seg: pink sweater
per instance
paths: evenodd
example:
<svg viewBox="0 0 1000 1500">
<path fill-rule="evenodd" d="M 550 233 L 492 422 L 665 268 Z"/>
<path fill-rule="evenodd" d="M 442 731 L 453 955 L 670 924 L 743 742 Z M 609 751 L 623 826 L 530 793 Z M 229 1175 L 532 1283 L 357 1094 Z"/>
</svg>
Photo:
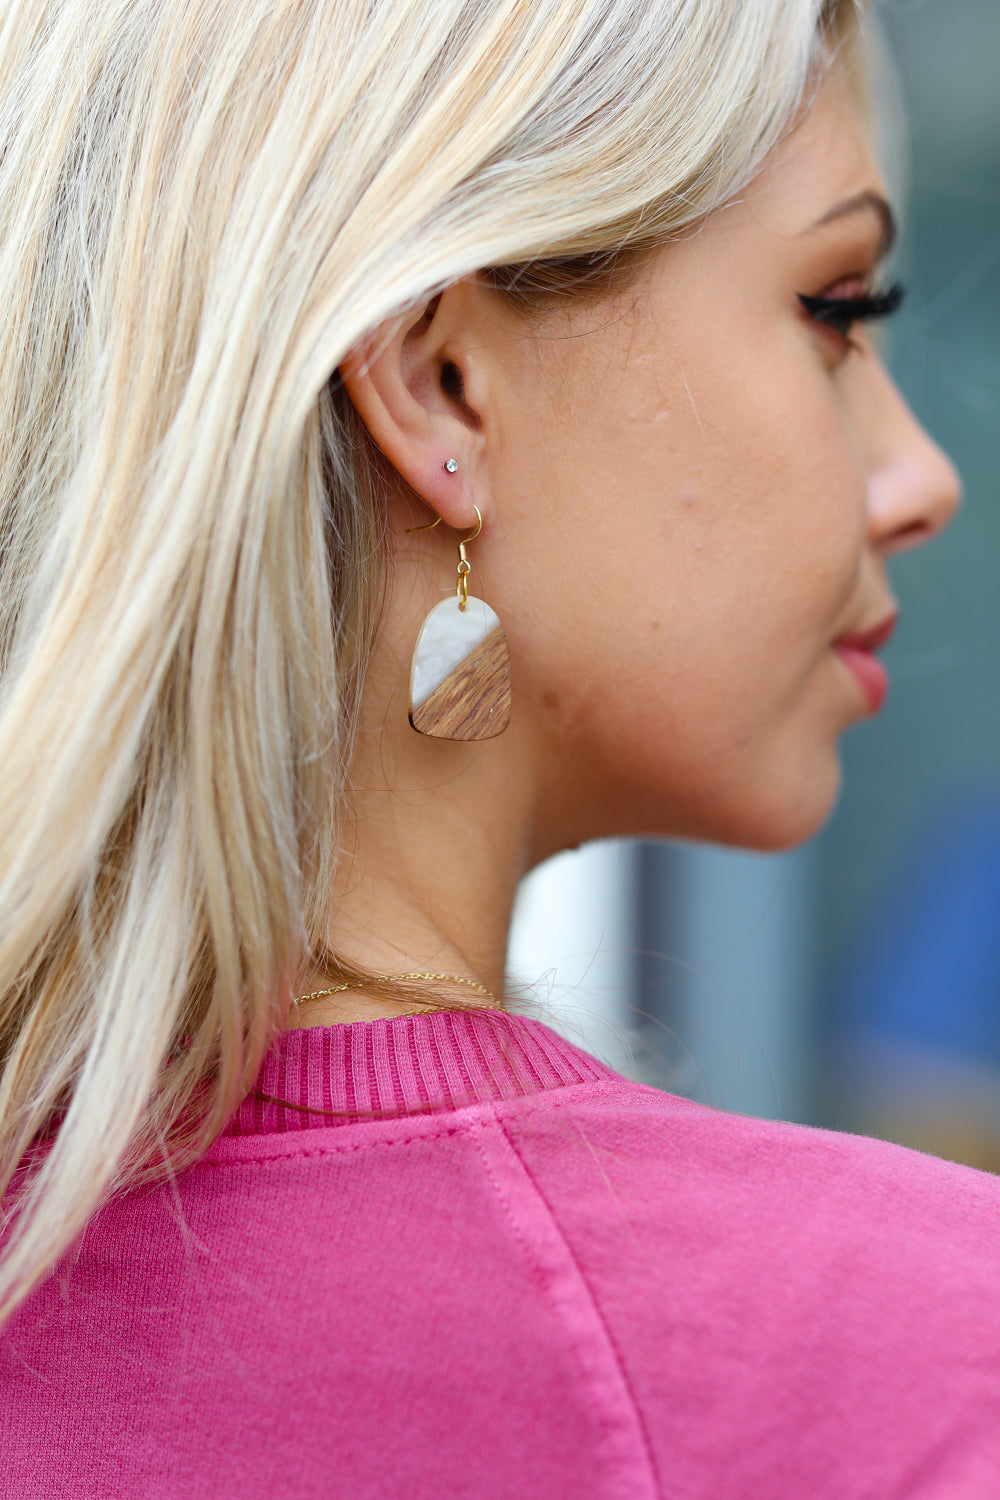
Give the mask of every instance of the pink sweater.
<svg viewBox="0 0 1000 1500">
<path fill-rule="evenodd" d="M 625 1081 L 536 1022 L 486 1013 L 446 1013 L 291 1033 L 281 1038 L 227 1133 L 175 1186 L 139 1191 L 103 1210 L 72 1255 L 0 1336 L 0 1491 L 4 1496 L 384 1500 L 648 1500 L 770 1500 L 1000 1497 L 1000 1180 L 881 1143 L 727 1115 Z"/>
</svg>

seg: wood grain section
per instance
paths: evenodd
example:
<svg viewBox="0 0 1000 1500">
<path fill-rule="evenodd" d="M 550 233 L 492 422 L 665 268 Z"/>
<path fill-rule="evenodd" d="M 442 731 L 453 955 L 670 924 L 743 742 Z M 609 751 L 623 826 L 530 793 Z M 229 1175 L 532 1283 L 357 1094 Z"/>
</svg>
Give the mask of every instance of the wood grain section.
<svg viewBox="0 0 1000 1500">
<path fill-rule="evenodd" d="M 419 732 L 428 736 L 452 740 L 484 740 L 498 736 L 508 727 L 511 714 L 510 660 L 504 631 L 499 626 L 483 640 L 418 708 L 410 710 L 410 724 Z"/>
</svg>

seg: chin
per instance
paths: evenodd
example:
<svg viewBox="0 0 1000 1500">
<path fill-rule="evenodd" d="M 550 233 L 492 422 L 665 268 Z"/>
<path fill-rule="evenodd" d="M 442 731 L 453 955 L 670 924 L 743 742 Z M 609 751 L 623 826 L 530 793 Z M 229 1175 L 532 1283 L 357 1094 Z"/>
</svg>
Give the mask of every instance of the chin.
<svg viewBox="0 0 1000 1500">
<path fill-rule="evenodd" d="M 839 761 L 835 760 L 834 765 L 800 783 L 795 795 L 790 795 L 786 785 L 740 809 L 734 808 L 731 826 L 719 830 L 711 841 L 764 852 L 778 852 L 792 849 L 806 842 L 820 832 L 832 814 L 838 799 L 842 780 Z"/>
<path fill-rule="evenodd" d="M 662 764 L 642 767 L 646 774 L 611 783 L 573 805 L 568 819 L 559 821 L 539 858 L 589 841 L 613 838 L 677 839 L 768 852 L 791 850 L 815 836 L 831 816 L 839 795 L 842 777 L 839 756 L 835 747 L 805 759 L 790 755 L 768 757 L 720 780 L 706 778 L 702 773 L 665 783 Z"/>
<path fill-rule="evenodd" d="M 839 795 L 842 780 L 839 758 L 835 753 L 807 767 L 785 767 L 778 772 L 690 800 L 679 809 L 674 801 L 656 827 L 645 831 L 655 837 L 672 837 L 764 852 L 776 852 L 793 849 L 817 835 L 831 816 Z"/>
</svg>

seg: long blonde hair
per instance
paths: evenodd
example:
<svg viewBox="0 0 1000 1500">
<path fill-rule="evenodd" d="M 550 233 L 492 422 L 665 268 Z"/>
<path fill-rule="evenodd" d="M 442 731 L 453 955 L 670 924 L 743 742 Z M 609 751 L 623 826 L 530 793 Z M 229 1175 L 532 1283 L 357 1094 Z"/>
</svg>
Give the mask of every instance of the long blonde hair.
<svg viewBox="0 0 1000 1500">
<path fill-rule="evenodd" d="M 0 1185 L 7 1190 L 8 1245 L 0 1276 L 0 1316 L 10 1311 L 64 1250 L 109 1192 L 177 1168 L 206 1148 L 250 1084 L 287 1007 L 289 988 L 328 916 L 345 773 L 381 576 L 382 500 L 367 441 L 335 377 L 338 362 L 366 331 L 461 276 L 496 266 L 514 297 L 581 283 L 624 248 L 660 241 L 695 222 L 746 184 L 794 116 L 831 29 L 853 6 L 798 0 L 9 0 L 0 19 L 0 708 Z"/>
</svg>

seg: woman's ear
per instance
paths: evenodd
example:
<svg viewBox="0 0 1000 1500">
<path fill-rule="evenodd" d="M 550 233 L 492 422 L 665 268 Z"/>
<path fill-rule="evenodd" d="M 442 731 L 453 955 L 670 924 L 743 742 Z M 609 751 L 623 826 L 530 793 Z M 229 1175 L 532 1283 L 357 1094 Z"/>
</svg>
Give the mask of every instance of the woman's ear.
<svg viewBox="0 0 1000 1500">
<path fill-rule="evenodd" d="M 466 280 L 448 288 L 419 309 L 384 324 L 344 358 L 339 371 L 348 394 L 373 439 L 408 486 L 449 526 L 460 528 L 474 521 L 473 502 L 485 512 L 485 438 L 483 417 L 470 400 L 470 390 L 486 399 L 481 367 L 487 363 L 487 349 L 481 338 L 470 337 L 476 316 L 475 290 Z M 457 462 L 457 470 L 445 468 L 449 461 Z"/>
</svg>

